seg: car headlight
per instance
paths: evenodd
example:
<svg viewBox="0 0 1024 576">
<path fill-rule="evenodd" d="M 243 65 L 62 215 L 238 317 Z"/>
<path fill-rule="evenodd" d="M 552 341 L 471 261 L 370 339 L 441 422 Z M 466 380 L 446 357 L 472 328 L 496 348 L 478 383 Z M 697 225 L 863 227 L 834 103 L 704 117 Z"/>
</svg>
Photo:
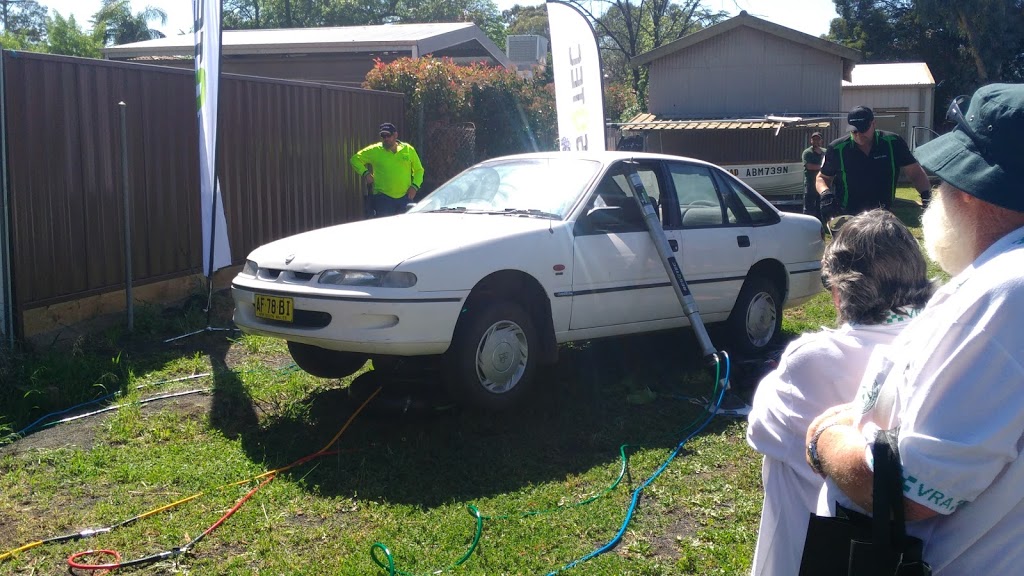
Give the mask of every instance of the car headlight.
<svg viewBox="0 0 1024 576">
<path fill-rule="evenodd" d="M 245 264 L 241 272 L 242 275 L 257 276 L 259 268 L 256 262 L 251 260 L 246 260 Z"/>
<path fill-rule="evenodd" d="M 381 287 L 396 288 L 408 288 L 414 286 L 418 280 L 415 274 L 408 272 L 386 271 L 342 270 L 327 270 L 322 273 L 318 281 L 321 284 L 327 284 L 349 286 Z"/>
</svg>

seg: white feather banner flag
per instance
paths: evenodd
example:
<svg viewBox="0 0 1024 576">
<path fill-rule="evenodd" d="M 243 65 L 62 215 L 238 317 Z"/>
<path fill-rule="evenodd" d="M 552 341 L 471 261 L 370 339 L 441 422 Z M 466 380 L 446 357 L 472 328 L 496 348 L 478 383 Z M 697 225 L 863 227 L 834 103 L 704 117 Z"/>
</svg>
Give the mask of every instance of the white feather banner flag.
<svg viewBox="0 0 1024 576">
<path fill-rule="evenodd" d="M 603 93 L 601 64 L 595 34 L 588 20 L 576 7 L 564 2 L 547 0 L 547 7 L 549 19 L 557 117 L 560 150 L 587 151 L 605 151 L 605 126 L 603 108 Z"/>
<path fill-rule="evenodd" d="M 208 277 L 212 277 L 213 272 L 232 263 L 221 191 L 216 173 L 217 128 L 221 43 L 221 0 L 193 0 L 195 51 L 196 92 L 197 100 L 200 143 L 200 179 L 203 250 L 203 268 Z M 211 215 L 216 210 L 216 224 Z M 216 189 L 216 206 L 213 205 Z M 211 267 L 211 252 L 214 259 Z"/>
</svg>

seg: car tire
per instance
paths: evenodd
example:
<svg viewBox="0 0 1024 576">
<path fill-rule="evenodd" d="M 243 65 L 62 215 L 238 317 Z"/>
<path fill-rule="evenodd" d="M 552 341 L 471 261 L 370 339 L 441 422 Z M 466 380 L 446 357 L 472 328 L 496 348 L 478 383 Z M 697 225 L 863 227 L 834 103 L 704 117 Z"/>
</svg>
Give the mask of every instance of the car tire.
<svg viewBox="0 0 1024 576">
<path fill-rule="evenodd" d="M 760 276 L 754 276 L 748 278 L 741 289 L 727 323 L 730 336 L 734 343 L 737 352 L 744 354 L 758 354 L 770 348 L 777 339 L 781 331 L 782 315 L 782 302 L 781 291 L 772 281 Z"/>
<path fill-rule="evenodd" d="M 366 363 L 368 355 L 330 350 L 302 343 L 288 341 L 287 345 L 290 354 L 295 363 L 303 370 L 312 375 L 323 378 L 344 378 L 358 371 Z"/>
<path fill-rule="evenodd" d="M 532 389 L 540 348 L 540 340 L 530 316 L 520 304 L 507 301 L 483 303 L 477 310 L 470 309 L 459 325 L 446 358 L 445 378 L 451 398 L 456 402 L 495 412 L 508 410 L 520 404 Z"/>
</svg>

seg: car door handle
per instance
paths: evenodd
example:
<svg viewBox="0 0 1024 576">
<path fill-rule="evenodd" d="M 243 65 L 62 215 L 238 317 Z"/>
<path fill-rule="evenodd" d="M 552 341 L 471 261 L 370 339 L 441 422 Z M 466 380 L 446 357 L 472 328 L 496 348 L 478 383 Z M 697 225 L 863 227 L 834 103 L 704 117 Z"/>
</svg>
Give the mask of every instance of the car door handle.
<svg viewBox="0 0 1024 576">
<path fill-rule="evenodd" d="M 678 252 L 678 241 L 674 239 L 669 239 L 669 245 L 673 252 Z"/>
<path fill-rule="evenodd" d="M 739 247 L 750 247 L 750 242 L 749 237 L 745 235 L 737 236 L 737 243 Z"/>
</svg>

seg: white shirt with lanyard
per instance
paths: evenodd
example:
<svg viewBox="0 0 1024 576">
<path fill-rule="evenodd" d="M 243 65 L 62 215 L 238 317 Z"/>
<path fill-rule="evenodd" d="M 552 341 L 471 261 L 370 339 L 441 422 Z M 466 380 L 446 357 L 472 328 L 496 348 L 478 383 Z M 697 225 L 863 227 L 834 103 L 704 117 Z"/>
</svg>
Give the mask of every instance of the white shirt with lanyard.
<svg viewBox="0 0 1024 576">
<path fill-rule="evenodd" d="M 866 409 L 860 427 L 868 439 L 874 430 L 899 428 L 899 448 L 903 466 L 904 496 L 939 513 L 932 519 L 908 523 L 908 532 L 924 540 L 924 559 L 932 565 L 933 574 L 1020 573 L 1024 562 L 1024 460 L 1019 456 L 1024 443 L 1024 335 L 1020 325 L 1024 316 L 1024 227 L 1000 239 L 935 294 L 923 312 L 907 327 L 888 349 L 875 353 L 858 395 Z M 820 497 L 818 514 L 826 514 L 835 502 L 857 509 L 829 480 Z"/>
</svg>

